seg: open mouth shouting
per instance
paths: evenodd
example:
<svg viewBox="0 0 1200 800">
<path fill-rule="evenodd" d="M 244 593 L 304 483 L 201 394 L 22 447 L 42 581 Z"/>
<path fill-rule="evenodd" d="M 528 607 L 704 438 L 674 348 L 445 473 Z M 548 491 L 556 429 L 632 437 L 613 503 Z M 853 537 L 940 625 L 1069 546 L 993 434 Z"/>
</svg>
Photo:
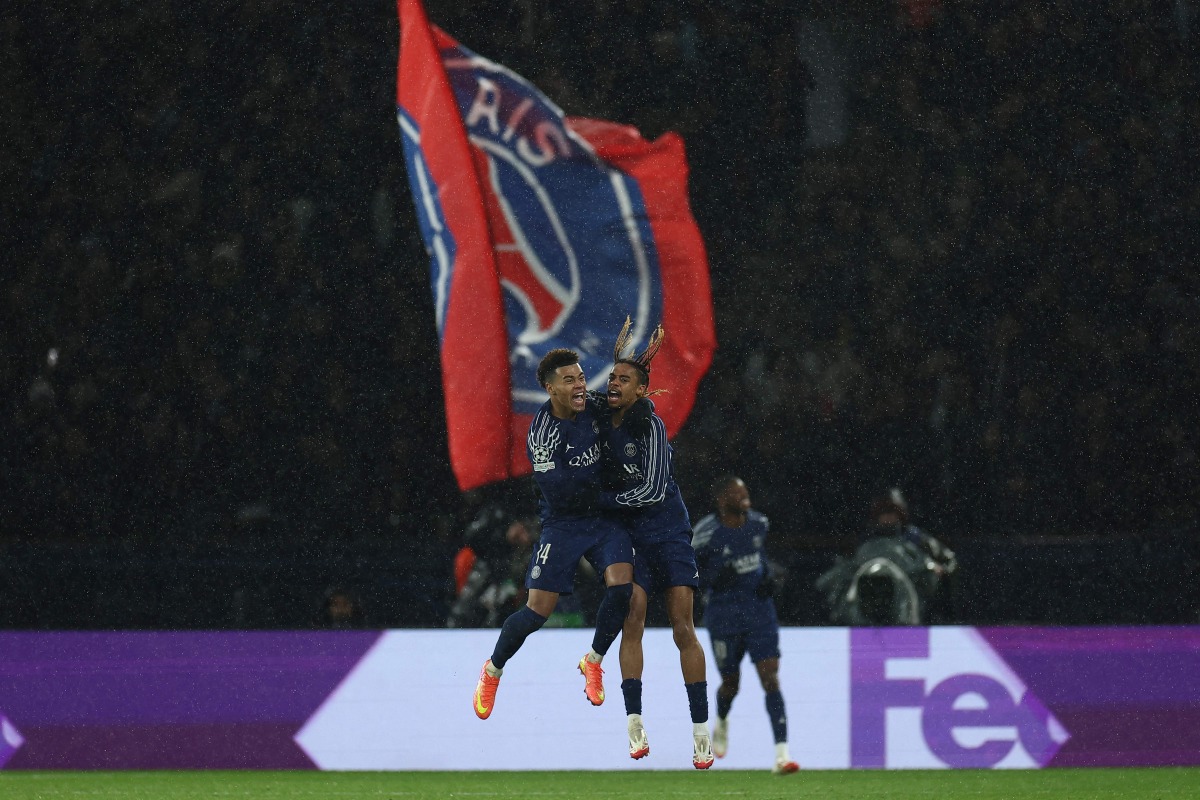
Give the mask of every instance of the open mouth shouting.
<svg viewBox="0 0 1200 800">
<path fill-rule="evenodd" d="M 606 396 L 609 408 L 614 409 L 627 407 L 633 403 L 641 393 L 641 383 L 634 368 L 625 363 L 617 363 L 609 375 Z"/>
</svg>

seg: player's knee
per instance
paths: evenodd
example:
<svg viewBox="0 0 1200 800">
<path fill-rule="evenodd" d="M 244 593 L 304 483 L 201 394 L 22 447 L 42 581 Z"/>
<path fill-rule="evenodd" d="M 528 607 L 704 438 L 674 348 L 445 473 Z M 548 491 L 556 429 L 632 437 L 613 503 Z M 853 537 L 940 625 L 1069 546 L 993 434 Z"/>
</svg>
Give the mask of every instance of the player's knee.
<svg viewBox="0 0 1200 800">
<path fill-rule="evenodd" d="M 699 643 L 695 633 L 694 627 L 689 622 L 673 625 L 673 639 L 678 649 L 682 650 L 694 646 L 699 647 Z"/>
<path fill-rule="evenodd" d="M 543 617 L 549 617 L 554 611 L 557 603 L 558 597 L 556 593 L 536 591 L 531 591 L 526 606 L 533 612 Z"/>
<path fill-rule="evenodd" d="M 767 661 L 758 663 L 758 669 L 759 679 L 762 687 L 765 692 L 779 691 L 778 664 L 778 660 L 772 659 Z"/>
<path fill-rule="evenodd" d="M 718 690 L 719 694 L 727 698 L 731 699 L 738 694 L 740 687 L 740 682 L 739 675 L 734 674 L 722 675 L 722 682 Z"/>
<path fill-rule="evenodd" d="M 631 584 L 633 577 L 633 571 L 632 564 L 622 563 L 618 563 L 609 566 L 604 573 L 604 577 L 606 585 L 611 588 L 617 585 L 626 584 Z"/>
</svg>

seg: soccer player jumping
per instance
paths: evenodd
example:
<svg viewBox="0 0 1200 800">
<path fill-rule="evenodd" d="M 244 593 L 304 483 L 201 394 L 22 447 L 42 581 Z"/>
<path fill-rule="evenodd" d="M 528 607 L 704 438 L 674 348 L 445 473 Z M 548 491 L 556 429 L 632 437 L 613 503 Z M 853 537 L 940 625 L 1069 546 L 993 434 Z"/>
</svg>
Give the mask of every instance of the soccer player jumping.
<svg viewBox="0 0 1200 800">
<path fill-rule="evenodd" d="M 680 661 L 693 724 L 694 767 L 707 770 L 714 761 L 707 723 L 708 709 L 705 656 L 693 626 L 693 602 L 698 576 L 688 514 L 673 476 L 672 453 L 662 420 L 653 413 L 630 415 L 630 410 L 648 394 L 651 362 L 661 345 L 664 332 L 659 325 L 642 354 L 631 350 L 631 324 L 628 318 L 614 346 L 614 366 L 608 380 L 608 402 L 612 417 L 602 436 L 606 470 L 617 490 L 601 494 L 601 506 L 622 512 L 629 523 L 635 551 L 633 595 L 622 635 L 620 656 L 631 758 L 638 759 L 650 753 L 641 713 L 643 657 L 642 644 L 648 593 L 662 590 Z"/>
<path fill-rule="evenodd" d="M 607 588 L 597 612 L 592 650 L 579 661 L 588 701 L 597 706 L 604 701 L 601 660 L 623 627 L 632 596 L 633 558 L 631 540 L 626 527 L 612 516 L 597 513 L 597 500 L 601 477 L 600 421 L 589 401 L 585 378 L 576 351 L 560 348 L 549 351 L 538 365 L 537 378 L 550 396 L 534 417 L 526 443 L 540 497 L 539 504 L 542 532 L 526 573 L 527 605 L 505 619 L 491 658 L 483 664 L 473 698 L 474 711 L 481 720 L 491 716 L 503 667 L 530 634 L 541 628 L 554 609 L 561 594 L 572 594 L 577 564 L 585 556 L 599 574 L 603 575 Z"/>
<path fill-rule="evenodd" d="M 696 523 L 692 542 L 700 567 L 701 585 L 709 591 L 703 622 L 708 629 L 722 682 L 717 692 L 716 722 L 713 727 L 713 748 L 717 757 L 725 756 L 728 744 L 728 715 L 740 684 L 740 662 L 747 652 L 756 667 L 763 690 L 776 748 L 774 774 L 791 774 L 800 768 L 788 754 L 786 713 L 778 676 L 780 656 L 778 620 L 773 600 L 774 586 L 765 555 L 765 545 L 769 530 L 768 517 L 752 509 L 748 488 L 740 478 L 730 475 L 717 479 L 712 490 L 717 510 Z"/>
</svg>

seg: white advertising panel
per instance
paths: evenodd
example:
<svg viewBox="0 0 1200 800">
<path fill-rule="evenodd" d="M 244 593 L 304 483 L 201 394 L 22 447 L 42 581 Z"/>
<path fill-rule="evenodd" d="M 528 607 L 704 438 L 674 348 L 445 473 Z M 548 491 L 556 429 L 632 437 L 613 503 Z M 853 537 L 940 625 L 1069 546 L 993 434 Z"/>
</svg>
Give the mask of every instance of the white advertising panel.
<svg viewBox="0 0 1200 800">
<path fill-rule="evenodd" d="M 335 770 L 388 770 L 689 769 L 691 760 L 691 723 L 677 653 L 668 629 L 649 629 L 644 638 L 643 713 L 652 748 L 648 758 L 635 762 L 628 757 L 617 643 L 605 661 L 606 703 L 595 708 L 586 701 L 576 663 L 590 646 L 591 631 L 546 629 L 533 635 L 506 667 L 492 717 L 480 721 L 472 711 L 472 694 L 480 667 L 495 643 L 497 631 L 391 631 L 382 637 L 294 737 L 319 768 Z M 791 753 L 805 768 L 940 768 L 956 766 L 1035 767 L 1045 763 L 1069 736 L 987 643 L 971 628 L 856 629 L 783 629 L 781 641 L 781 687 L 787 707 Z M 765 769 L 774 763 L 774 744 L 754 666 L 743 664 L 740 693 L 731 712 L 729 753 L 716 764 L 720 768 Z M 715 713 L 716 676 L 706 632 L 699 631 L 708 655 L 710 711 Z"/>
</svg>

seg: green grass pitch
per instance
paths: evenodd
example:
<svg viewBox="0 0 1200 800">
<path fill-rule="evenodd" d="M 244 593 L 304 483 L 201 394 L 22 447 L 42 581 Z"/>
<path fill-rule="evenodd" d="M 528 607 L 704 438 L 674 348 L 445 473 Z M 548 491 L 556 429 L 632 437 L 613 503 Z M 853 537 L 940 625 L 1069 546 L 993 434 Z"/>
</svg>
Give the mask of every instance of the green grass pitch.
<svg viewBox="0 0 1200 800">
<path fill-rule="evenodd" d="M 1200 797 L 1200 768 L 1120 769 L 1054 769 L 1038 771 L 805 771 L 789 776 L 774 776 L 767 771 L 715 770 L 708 772 L 431 772 L 341 773 L 247 771 L 140 772 L 0 772 L 0 796 L 6 800 L 178 800 L 253 798 L 287 798 L 291 800 L 411 800 L 429 798 L 477 798 L 481 800 L 575 800 L 582 797 L 600 800 L 713 800 L 717 798 L 855 800 L 882 798 L 889 800 L 1004 800 L 1136 798 L 1142 800 Z"/>
</svg>

